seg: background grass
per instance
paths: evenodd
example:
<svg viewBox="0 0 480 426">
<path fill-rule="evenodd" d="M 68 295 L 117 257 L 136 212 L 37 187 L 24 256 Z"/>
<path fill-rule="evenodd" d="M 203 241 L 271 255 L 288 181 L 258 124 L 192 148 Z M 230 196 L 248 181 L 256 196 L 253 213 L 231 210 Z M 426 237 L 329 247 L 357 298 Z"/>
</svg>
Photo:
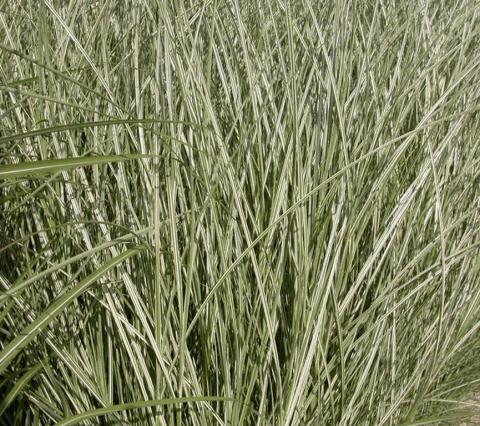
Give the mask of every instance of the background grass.
<svg viewBox="0 0 480 426">
<path fill-rule="evenodd" d="M 480 3 L 476 0 L 396 1 L 230 0 L 188 1 L 1 1 L 0 14 L 0 425 L 88 424 L 93 425 L 385 425 L 456 424 L 476 406 L 459 404 L 480 385 L 480 48 Z"/>
</svg>

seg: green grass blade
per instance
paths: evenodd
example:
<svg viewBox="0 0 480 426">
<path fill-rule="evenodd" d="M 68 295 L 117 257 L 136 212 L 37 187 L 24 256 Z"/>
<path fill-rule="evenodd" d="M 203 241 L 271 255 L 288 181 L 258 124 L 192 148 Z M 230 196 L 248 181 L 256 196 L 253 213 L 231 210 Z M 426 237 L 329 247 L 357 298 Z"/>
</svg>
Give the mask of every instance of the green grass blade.
<svg viewBox="0 0 480 426">
<path fill-rule="evenodd" d="M 0 374 L 8 367 L 10 361 L 17 356 L 20 351 L 27 345 L 61 313 L 64 308 L 84 292 L 100 278 L 113 268 L 131 257 L 136 255 L 144 249 L 140 247 L 136 247 L 128 250 L 107 262 L 96 271 L 84 279 L 57 299 L 40 315 L 10 342 L 5 347 L 0 353 Z"/>
<path fill-rule="evenodd" d="M 64 419 L 57 423 L 57 426 L 71 426 L 79 423 L 85 420 L 93 419 L 110 414 L 128 410 L 167 405 L 192 403 L 209 402 L 231 402 L 236 400 L 232 398 L 206 396 L 192 396 L 194 397 L 171 398 L 163 399 L 159 400 L 141 401 L 129 403 L 114 405 L 90 411 Z"/>
<path fill-rule="evenodd" d="M 152 124 L 165 121 L 153 119 L 113 119 L 109 120 L 101 120 L 89 122 L 73 123 L 58 125 L 29 131 L 0 137 L 0 144 L 13 141 L 21 140 L 34 137 L 50 135 L 54 133 L 91 128 L 106 126 L 121 125 L 141 125 Z M 170 121 L 169 123 L 173 123 L 193 125 L 193 123 L 185 122 Z"/>
<path fill-rule="evenodd" d="M 17 381 L 13 387 L 6 396 L 4 396 L 0 403 L 0 418 L 8 407 L 29 383 L 31 379 L 35 377 L 44 367 L 42 363 L 38 363 L 38 364 L 31 368 Z"/>
<path fill-rule="evenodd" d="M 103 164 L 146 158 L 150 158 L 150 155 L 134 154 L 128 154 L 120 156 L 116 155 L 106 156 L 93 156 L 46 160 L 23 162 L 15 164 L 0 165 L 0 179 L 13 179 L 29 177 L 41 176 L 68 170 L 74 169 L 79 167 Z"/>
</svg>

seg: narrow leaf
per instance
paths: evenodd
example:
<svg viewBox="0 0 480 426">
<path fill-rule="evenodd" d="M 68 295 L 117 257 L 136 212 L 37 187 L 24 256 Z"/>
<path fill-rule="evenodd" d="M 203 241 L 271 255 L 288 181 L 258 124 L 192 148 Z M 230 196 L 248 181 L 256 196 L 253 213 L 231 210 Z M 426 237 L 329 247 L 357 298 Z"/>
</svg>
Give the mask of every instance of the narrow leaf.
<svg viewBox="0 0 480 426">
<path fill-rule="evenodd" d="M 158 400 L 140 401 L 110 406 L 85 412 L 81 414 L 69 417 L 57 423 L 57 426 L 69 426 L 77 424 L 82 421 L 122 411 L 134 409 L 139 409 L 149 407 L 176 404 L 180 404 L 192 402 L 230 401 L 236 401 L 232 398 L 205 396 L 196 396 L 198 397 L 193 397 L 171 398 Z"/>
<path fill-rule="evenodd" d="M 0 374 L 8 367 L 11 360 L 15 358 L 19 351 L 25 347 L 61 313 L 65 307 L 84 292 L 101 277 L 117 265 L 140 252 L 143 248 L 138 247 L 128 250 L 110 260 L 97 270 L 84 279 L 74 287 L 65 293 L 56 300 L 41 314 L 9 343 L 0 354 Z"/>
<path fill-rule="evenodd" d="M 118 155 L 104 156 L 74 157 L 72 158 L 45 160 L 24 162 L 13 164 L 4 165 L 0 166 L 0 179 L 22 178 L 28 176 L 36 176 L 54 173 L 79 167 L 100 164 L 125 161 L 135 159 L 148 158 L 152 155 L 130 154 L 119 156 Z"/>
</svg>

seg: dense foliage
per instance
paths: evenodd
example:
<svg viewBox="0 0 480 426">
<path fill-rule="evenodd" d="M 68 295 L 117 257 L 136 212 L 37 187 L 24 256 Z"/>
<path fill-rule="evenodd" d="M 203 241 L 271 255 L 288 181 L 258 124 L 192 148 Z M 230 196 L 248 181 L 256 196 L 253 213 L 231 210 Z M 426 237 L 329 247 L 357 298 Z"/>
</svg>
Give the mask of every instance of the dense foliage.
<svg viewBox="0 0 480 426">
<path fill-rule="evenodd" d="M 465 402 L 480 385 L 480 4 L 477 0 L 395 1 L 231 0 L 57 1 L 3 1 L 0 14 L 0 425 L 88 424 L 93 425 L 386 425 L 455 424 L 473 412 Z"/>
</svg>

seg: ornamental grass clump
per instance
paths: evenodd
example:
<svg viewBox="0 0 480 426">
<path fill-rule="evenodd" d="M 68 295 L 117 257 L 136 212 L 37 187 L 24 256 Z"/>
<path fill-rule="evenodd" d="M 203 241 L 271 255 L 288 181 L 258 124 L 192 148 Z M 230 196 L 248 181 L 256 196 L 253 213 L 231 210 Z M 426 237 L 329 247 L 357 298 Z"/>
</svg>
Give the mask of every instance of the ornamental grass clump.
<svg viewBox="0 0 480 426">
<path fill-rule="evenodd" d="M 250 0 L 89 2 L 85 1 L 3 1 L 0 18 L 0 425 L 98 425 L 223 426 L 386 425 L 458 424 L 478 412 L 479 405 L 469 402 L 480 386 L 480 5 L 478 1 L 376 1 Z"/>
</svg>

